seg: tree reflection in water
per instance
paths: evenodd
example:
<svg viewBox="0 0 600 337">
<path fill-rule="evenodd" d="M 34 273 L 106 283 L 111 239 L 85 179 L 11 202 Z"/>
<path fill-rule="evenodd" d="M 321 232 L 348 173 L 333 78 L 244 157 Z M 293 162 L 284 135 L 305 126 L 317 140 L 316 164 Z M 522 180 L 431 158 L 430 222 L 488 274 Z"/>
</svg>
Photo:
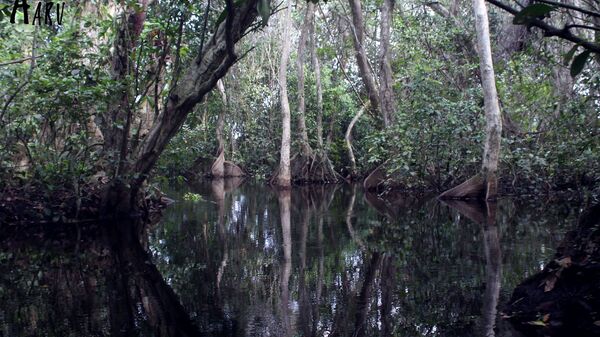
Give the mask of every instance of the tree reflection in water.
<svg viewBox="0 0 600 337">
<path fill-rule="evenodd" d="M 51 233 L 35 231 L 19 235 L 4 230 L 0 243 L 0 327 L 2 336 L 106 336 L 467 336 L 518 336 L 497 318 L 497 305 L 506 301 L 513 287 L 525 277 L 538 271 L 541 263 L 549 258 L 562 233 L 576 213 L 568 206 L 527 205 L 504 201 L 492 209 L 449 207 L 434 200 L 381 199 L 353 186 L 301 188 L 280 192 L 237 181 L 221 180 L 193 186 L 191 190 L 208 200 L 182 201 L 188 187 L 178 186 L 168 194 L 179 201 L 168 209 L 161 223 L 152 228 L 148 240 L 137 236 L 129 224 L 119 223 L 67 228 Z"/>
<path fill-rule="evenodd" d="M 3 257 L 1 282 L 2 286 L 0 309 L 3 329 L 2 336 L 99 336 L 103 335 L 120 336 L 132 336 L 138 334 L 153 336 L 197 336 L 202 335 L 192 322 L 177 296 L 151 261 L 151 257 L 140 243 L 139 237 L 132 222 L 92 224 L 84 230 L 73 225 L 65 226 L 53 231 L 30 228 L 26 234 L 4 233 L 2 239 Z"/>
</svg>

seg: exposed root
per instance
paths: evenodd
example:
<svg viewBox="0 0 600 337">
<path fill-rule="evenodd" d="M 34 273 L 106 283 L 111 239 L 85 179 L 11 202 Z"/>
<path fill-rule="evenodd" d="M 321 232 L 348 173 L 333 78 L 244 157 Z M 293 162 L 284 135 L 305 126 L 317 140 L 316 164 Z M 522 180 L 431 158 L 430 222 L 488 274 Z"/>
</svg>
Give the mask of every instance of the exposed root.
<svg viewBox="0 0 600 337">
<path fill-rule="evenodd" d="M 211 167 L 210 174 L 211 177 L 218 178 L 224 177 L 225 175 L 224 163 L 225 163 L 224 151 L 221 149 L 218 154 L 216 159 Z"/>
<path fill-rule="evenodd" d="M 291 161 L 291 170 L 293 182 L 297 184 L 325 184 L 336 183 L 344 179 L 334 170 L 329 158 L 325 155 L 319 154 L 307 155 L 309 156 L 298 155 L 294 156 Z"/>
<path fill-rule="evenodd" d="M 486 195 L 486 186 L 485 181 L 481 174 L 478 174 L 457 186 L 440 194 L 438 198 L 442 199 L 485 199 Z"/>
<path fill-rule="evenodd" d="M 224 178 L 238 177 L 242 177 L 246 175 L 244 171 L 238 166 L 232 162 L 225 160 L 224 155 L 224 151 L 221 151 L 212 166 L 208 177 L 215 179 Z"/>
<path fill-rule="evenodd" d="M 232 162 L 228 161 L 224 161 L 224 170 L 225 174 L 224 177 L 242 177 L 246 175 L 244 171 L 238 166 Z"/>
<path fill-rule="evenodd" d="M 384 168 L 384 163 L 376 168 L 364 179 L 363 183 L 363 187 L 368 191 L 377 191 L 383 189 L 384 183 L 387 179 L 387 174 Z"/>
</svg>

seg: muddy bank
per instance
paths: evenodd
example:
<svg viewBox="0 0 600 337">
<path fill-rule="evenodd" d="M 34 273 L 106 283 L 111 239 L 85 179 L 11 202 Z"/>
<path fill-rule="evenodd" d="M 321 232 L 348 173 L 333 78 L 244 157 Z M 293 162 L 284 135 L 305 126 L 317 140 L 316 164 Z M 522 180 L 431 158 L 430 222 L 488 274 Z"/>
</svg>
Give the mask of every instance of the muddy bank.
<svg viewBox="0 0 600 337">
<path fill-rule="evenodd" d="M 524 281 L 515 289 L 509 302 L 504 309 L 505 316 L 520 330 L 531 336 L 558 336 L 567 335 L 576 336 L 600 336 L 600 203 L 590 208 L 582 214 L 575 229 L 569 232 L 557 250 L 554 259 L 547 264 L 541 272 L 534 275 Z"/>
</svg>

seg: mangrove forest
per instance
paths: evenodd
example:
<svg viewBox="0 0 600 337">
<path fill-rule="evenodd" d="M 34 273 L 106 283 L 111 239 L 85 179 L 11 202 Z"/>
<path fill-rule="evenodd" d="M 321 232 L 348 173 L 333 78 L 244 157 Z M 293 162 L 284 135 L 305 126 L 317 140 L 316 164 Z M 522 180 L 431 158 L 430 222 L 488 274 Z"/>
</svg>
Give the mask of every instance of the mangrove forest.
<svg viewBox="0 0 600 337">
<path fill-rule="evenodd" d="M 0 337 L 153 337 L 515 337 L 600 336 L 600 2 L 596 0 L 42 0 L 0 0 Z"/>
</svg>

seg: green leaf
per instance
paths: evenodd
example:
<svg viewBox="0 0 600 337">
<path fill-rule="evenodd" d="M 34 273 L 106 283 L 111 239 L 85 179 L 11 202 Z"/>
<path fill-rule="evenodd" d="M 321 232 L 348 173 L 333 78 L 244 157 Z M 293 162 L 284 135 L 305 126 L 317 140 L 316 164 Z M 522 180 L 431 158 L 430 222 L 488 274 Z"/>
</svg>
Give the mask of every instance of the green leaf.
<svg viewBox="0 0 600 337">
<path fill-rule="evenodd" d="M 517 13 L 513 19 L 513 24 L 520 25 L 526 24 L 532 19 L 545 16 L 556 9 L 554 7 L 546 4 L 537 3 L 528 6 L 524 8 L 518 13 Z"/>
<path fill-rule="evenodd" d="M 564 55 L 564 58 L 563 63 L 565 66 L 569 64 L 571 61 L 573 57 L 579 46 L 580 45 L 574 45 L 569 51 L 569 52 Z"/>
<path fill-rule="evenodd" d="M 571 65 L 570 70 L 571 76 L 574 77 L 578 75 L 583 69 L 589 57 L 591 52 L 588 50 L 586 50 L 581 53 L 575 57 Z"/>
<path fill-rule="evenodd" d="M 262 24 L 263 26 L 267 26 L 270 15 L 271 15 L 270 2 L 269 0 L 259 0 L 257 4 L 257 9 L 262 19 Z"/>
</svg>

